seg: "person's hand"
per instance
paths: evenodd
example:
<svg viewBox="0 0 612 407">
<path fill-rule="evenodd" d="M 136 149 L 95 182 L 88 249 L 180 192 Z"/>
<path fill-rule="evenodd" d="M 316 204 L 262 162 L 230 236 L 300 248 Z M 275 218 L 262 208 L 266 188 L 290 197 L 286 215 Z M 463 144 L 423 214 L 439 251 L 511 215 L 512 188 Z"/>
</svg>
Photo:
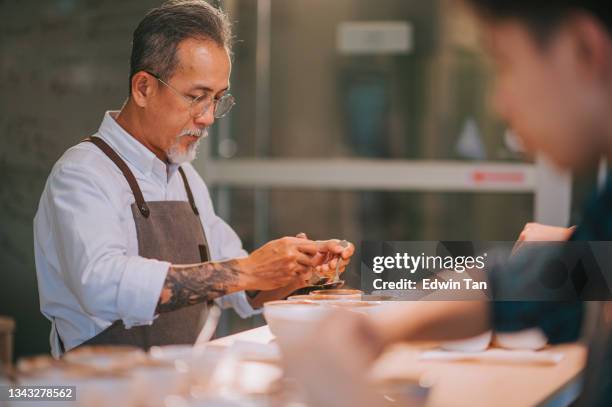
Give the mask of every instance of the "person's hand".
<svg viewBox="0 0 612 407">
<path fill-rule="evenodd" d="M 283 348 L 283 360 L 286 372 L 302 386 L 309 398 L 310 404 L 322 407 L 333 406 L 383 406 L 383 400 L 377 397 L 367 379 L 368 372 L 373 363 L 382 352 L 383 345 L 373 325 L 367 317 L 360 313 L 343 310 L 335 310 L 314 326 L 302 339 Z"/>
<path fill-rule="evenodd" d="M 338 238 L 325 241 L 317 241 L 320 245 L 321 251 L 313 257 L 314 269 L 314 273 L 321 278 L 334 278 L 337 262 L 341 262 L 337 273 L 341 274 L 345 271 L 355 250 L 355 246 L 351 243 L 349 241 L 347 247 L 342 247 Z M 306 233 L 299 233 L 296 237 L 303 239 L 308 239 Z M 341 247 L 341 253 L 338 254 L 337 250 L 331 250 L 329 249 L 337 246 Z"/>
<path fill-rule="evenodd" d="M 302 279 L 305 286 L 311 278 L 313 270 L 318 264 L 318 257 L 329 252 L 333 255 L 341 255 L 346 249 L 334 242 L 329 241 L 321 242 L 315 242 L 307 239 L 294 237 L 286 237 L 269 242 L 253 252 L 246 258 L 241 260 L 241 268 L 245 281 L 245 286 L 249 290 L 270 290 L 296 284 L 296 279 Z"/>
<path fill-rule="evenodd" d="M 521 232 L 513 249 L 513 253 L 517 251 L 521 246 L 523 242 L 534 242 L 538 241 L 549 242 L 558 242 L 567 241 L 571 236 L 575 229 L 575 225 L 568 228 L 551 226 L 532 222 L 526 224 Z"/>
<path fill-rule="evenodd" d="M 568 228 L 551 226 L 532 222 L 533 223 L 527 223 L 521 232 L 518 239 L 519 242 L 524 241 L 567 241 L 571 236 L 576 227 L 574 226 Z"/>
<path fill-rule="evenodd" d="M 290 237 L 285 237 L 267 243 L 253 252 L 249 256 L 242 260 L 241 268 L 246 280 L 245 285 L 250 290 L 271 290 L 292 284 L 299 278 L 310 279 L 311 271 L 314 266 L 312 259 L 318 252 L 318 245 L 314 242 L 309 240 Z"/>
</svg>

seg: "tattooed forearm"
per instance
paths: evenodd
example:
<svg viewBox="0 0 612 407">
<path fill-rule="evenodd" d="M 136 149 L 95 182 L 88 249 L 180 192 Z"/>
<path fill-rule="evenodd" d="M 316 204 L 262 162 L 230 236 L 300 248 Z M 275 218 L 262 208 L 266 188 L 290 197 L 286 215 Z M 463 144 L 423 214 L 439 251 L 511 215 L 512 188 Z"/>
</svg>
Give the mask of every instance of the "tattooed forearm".
<svg viewBox="0 0 612 407">
<path fill-rule="evenodd" d="M 168 272 L 156 311 L 160 313 L 167 312 L 186 306 L 210 300 L 238 290 L 240 283 L 240 268 L 237 260 L 231 260 L 224 262 L 213 262 L 190 265 L 172 265 Z"/>
</svg>

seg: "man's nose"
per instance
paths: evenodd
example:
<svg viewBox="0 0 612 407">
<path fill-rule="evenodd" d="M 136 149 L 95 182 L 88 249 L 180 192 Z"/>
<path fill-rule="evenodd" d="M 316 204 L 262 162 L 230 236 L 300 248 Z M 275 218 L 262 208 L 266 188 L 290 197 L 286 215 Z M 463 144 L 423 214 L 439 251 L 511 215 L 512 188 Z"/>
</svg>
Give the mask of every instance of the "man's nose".
<svg viewBox="0 0 612 407">
<path fill-rule="evenodd" d="M 215 120 L 214 113 L 214 105 L 207 109 L 203 114 L 198 117 L 194 118 L 194 123 L 199 127 L 211 127 Z"/>
</svg>

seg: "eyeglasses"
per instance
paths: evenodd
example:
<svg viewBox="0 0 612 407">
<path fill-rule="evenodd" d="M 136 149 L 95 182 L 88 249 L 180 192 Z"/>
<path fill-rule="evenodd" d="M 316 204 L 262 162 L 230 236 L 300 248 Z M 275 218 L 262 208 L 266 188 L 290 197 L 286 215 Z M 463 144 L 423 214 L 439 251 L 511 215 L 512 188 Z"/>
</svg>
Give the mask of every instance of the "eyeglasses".
<svg viewBox="0 0 612 407">
<path fill-rule="evenodd" d="M 210 108 L 214 105 L 213 109 L 213 114 L 215 118 L 220 119 L 227 115 L 236 103 L 235 98 L 230 94 L 226 94 L 218 98 L 208 98 L 207 95 L 203 95 L 196 97 L 189 96 L 182 93 L 164 81 L 157 75 L 147 71 L 143 71 L 156 78 L 161 83 L 190 103 L 189 109 L 190 115 L 194 118 L 198 118 L 207 113 Z"/>
</svg>

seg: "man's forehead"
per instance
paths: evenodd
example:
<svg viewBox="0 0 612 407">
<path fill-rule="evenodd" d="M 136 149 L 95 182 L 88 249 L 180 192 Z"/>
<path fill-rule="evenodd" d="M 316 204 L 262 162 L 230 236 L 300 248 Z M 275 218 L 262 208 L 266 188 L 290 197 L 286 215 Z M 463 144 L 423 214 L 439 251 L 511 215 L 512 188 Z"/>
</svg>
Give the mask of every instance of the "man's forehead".
<svg viewBox="0 0 612 407">
<path fill-rule="evenodd" d="M 210 40 L 202 39 L 186 39 L 180 43 L 177 49 L 177 73 L 191 77 L 200 81 L 220 83 L 218 82 L 223 82 L 228 83 L 231 69 L 231 61 L 227 49 Z"/>
</svg>

